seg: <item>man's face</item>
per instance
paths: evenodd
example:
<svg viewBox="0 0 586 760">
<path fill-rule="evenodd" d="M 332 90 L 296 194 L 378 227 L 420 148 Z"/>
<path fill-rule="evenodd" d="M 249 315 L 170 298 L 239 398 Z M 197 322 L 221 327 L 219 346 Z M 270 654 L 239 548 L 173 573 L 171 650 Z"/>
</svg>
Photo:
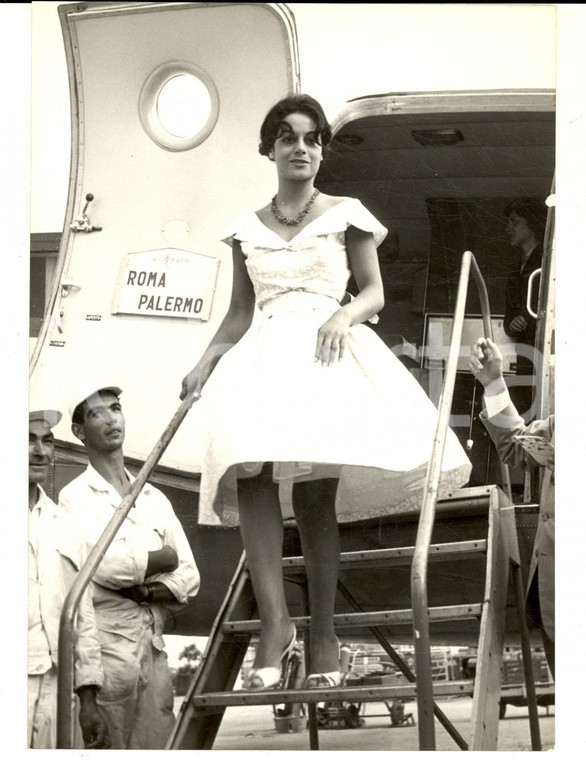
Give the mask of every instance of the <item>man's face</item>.
<svg viewBox="0 0 586 760">
<path fill-rule="evenodd" d="M 530 228 L 527 223 L 526 219 L 520 216 L 514 211 L 512 211 L 507 220 L 506 229 L 510 244 L 515 247 L 520 247 L 526 242 L 534 238 L 534 236 Z"/>
<path fill-rule="evenodd" d="M 44 482 L 47 476 L 49 467 L 53 459 L 54 451 L 54 437 L 49 426 L 45 421 L 39 420 L 29 421 L 29 484 L 38 484 Z"/>
<path fill-rule="evenodd" d="M 122 447 L 125 435 L 125 422 L 120 402 L 114 394 L 108 391 L 103 391 L 88 398 L 85 403 L 83 424 L 72 424 L 73 432 L 85 444 L 86 448 L 98 451 L 113 451 Z"/>
</svg>

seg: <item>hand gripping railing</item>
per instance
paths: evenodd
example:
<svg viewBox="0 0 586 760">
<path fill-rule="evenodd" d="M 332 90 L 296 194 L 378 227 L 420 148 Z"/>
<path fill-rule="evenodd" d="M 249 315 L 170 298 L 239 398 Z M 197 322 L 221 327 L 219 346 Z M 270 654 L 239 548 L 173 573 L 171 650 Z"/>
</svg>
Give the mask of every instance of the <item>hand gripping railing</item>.
<svg viewBox="0 0 586 760">
<path fill-rule="evenodd" d="M 129 493 L 122 500 L 98 541 L 92 549 L 66 597 L 61 613 L 58 649 L 57 738 L 57 749 L 71 749 L 72 745 L 73 704 L 72 700 L 74 667 L 73 656 L 74 622 L 81 598 L 96 571 L 99 564 L 154 468 L 175 434 L 194 401 L 199 397 L 199 393 L 190 393 L 185 398 L 139 471 Z"/>
<path fill-rule="evenodd" d="M 427 470 L 421 511 L 411 572 L 411 589 L 417 685 L 418 724 L 420 750 L 435 750 L 434 710 L 427 593 L 427 564 L 441 474 L 441 469 L 453 398 L 457 365 L 460 349 L 469 279 L 471 270 L 479 293 L 485 337 L 493 339 L 487 289 L 474 256 L 470 251 L 466 251 L 462 258 L 449 353 L 445 369 L 445 377 L 438 408 L 438 418 L 433 446 Z"/>
</svg>

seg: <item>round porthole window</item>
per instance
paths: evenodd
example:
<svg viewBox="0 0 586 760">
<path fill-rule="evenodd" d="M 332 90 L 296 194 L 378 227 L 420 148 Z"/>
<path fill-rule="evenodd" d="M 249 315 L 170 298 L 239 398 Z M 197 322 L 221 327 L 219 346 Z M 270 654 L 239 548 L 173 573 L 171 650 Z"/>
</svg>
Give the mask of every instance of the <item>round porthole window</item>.
<svg viewBox="0 0 586 760">
<path fill-rule="evenodd" d="M 202 143 L 212 131 L 217 121 L 219 109 L 219 101 L 216 88 L 210 77 L 202 70 L 192 64 L 184 62 L 170 62 L 156 69 L 145 82 L 139 100 L 139 112 L 142 125 L 149 137 L 159 146 L 172 151 L 182 151 L 191 149 Z"/>
</svg>

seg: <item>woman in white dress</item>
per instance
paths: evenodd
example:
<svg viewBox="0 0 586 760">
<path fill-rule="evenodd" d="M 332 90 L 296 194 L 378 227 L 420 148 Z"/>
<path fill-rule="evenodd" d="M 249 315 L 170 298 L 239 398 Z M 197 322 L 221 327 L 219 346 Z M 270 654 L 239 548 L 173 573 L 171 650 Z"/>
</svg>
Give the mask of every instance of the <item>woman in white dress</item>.
<svg viewBox="0 0 586 760">
<path fill-rule="evenodd" d="M 241 216 L 223 237 L 233 250 L 233 285 L 229 310 L 206 351 L 183 381 L 181 397 L 195 390 L 202 394 L 195 408 L 201 464 L 200 523 L 240 527 L 261 621 L 260 640 L 245 689 L 271 688 L 280 682 L 280 666 L 295 642 L 296 632 L 287 610 L 282 573 L 283 516 L 292 507 L 300 535 L 308 578 L 310 613 L 310 670 L 306 688 L 340 685 L 339 646 L 333 625 L 340 547 L 337 521 L 349 521 L 416 508 L 421 504 L 422 488 L 435 430 L 437 411 L 413 377 L 370 328 L 362 324 L 376 315 L 385 303 L 376 248 L 388 232 L 358 200 L 321 194 L 313 185 L 332 132 L 320 104 L 306 94 L 284 98 L 270 110 L 262 125 L 260 152 L 276 164 L 279 191 L 265 208 Z M 470 464 L 451 430 L 444 454 L 442 488 L 459 487 L 469 480 Z M 350 274 L 360 291 L 353 300 L 344 297 Z"/>
</svg>

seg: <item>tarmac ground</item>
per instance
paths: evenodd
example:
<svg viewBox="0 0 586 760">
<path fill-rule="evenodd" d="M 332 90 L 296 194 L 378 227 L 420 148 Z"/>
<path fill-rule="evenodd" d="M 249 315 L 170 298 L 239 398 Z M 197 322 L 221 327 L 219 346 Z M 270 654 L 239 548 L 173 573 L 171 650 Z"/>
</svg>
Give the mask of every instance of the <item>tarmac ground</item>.
<svg viewBox="0 0 586 760">
<path fill-rule="evenodd" d="M 361 717 L 365 724 L 358 728 L 319 729 L 320 749 L 328 751 L 410 751 L 418 751 L 417 706 L 416 701 L 405 703 L 405 713 L 412 713 L 415 725 L 392 727 L 389 712 L 384 703 L 366 703 Z M 231 707 L 227 709 L 214 745 L 213 750 L 241 750 L 304 751 L 309 750 L 309 732 L 305 726 L 299 732 L 277 733 L 272 706 Z M 516 707 L 508 705 L 505 717 L 499 721 L 498 751 L 532 751 L 527 707 Z M 471 697 L 460 697 L 438 701 L 438 705 L 464 739 L 468 741 L 472 701 Z M 544 707 L 538 707 L 542 750 L 554 749 L 555 705 L 548 710 Z M 436 749 L 442 751 L 458 751 L 458 746 L 436 720 Z M 181 699 L 177 697 L 176 708 L 180 705 Z"/>
</svg>

